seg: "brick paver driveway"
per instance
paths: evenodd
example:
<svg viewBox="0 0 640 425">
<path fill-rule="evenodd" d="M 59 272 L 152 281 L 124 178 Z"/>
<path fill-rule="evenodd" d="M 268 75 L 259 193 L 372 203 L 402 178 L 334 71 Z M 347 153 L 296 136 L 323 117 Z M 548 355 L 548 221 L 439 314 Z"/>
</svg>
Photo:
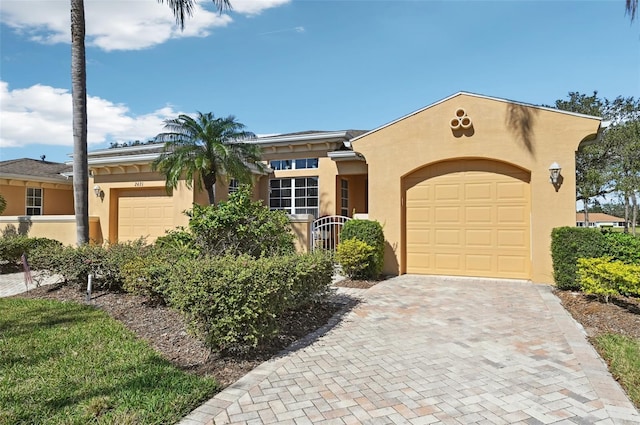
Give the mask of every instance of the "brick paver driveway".
<svg viewBox="0 0 640 425">
<path fill-rule="evenodd" d="M 549 287 L 518 281 L 502 281 L 405 275 L 381 283 L 362 293 L 363 301 L 343 317 L 340 323 L 310 344 L 264 364 L 199 408 L 183 420 L 183 424 L 271 423 L 286 424 L 432 424 L 639 424 L 640 416 L 587 341 L 579 327 L 562 308 Z"/>
</svg>

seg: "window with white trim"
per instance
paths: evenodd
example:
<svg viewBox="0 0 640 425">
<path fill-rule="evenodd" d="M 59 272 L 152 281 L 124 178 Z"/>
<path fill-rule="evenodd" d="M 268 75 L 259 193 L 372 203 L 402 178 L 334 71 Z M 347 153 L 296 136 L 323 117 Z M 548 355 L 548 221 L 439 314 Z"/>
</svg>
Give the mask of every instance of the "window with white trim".
<svg viewBox="0 0 640 425">
<path fill-rule="evenodd" d="M 43 195 L 43 189 L 39 188 L 35 188 L 27 187 L 26 194 L 26 215 L 30 216 L 35 215 L 42 215 Z"/>
<path fill-rule="evenodd" d="M 340 191 L 341 195 L 341 206 L 340 215 L 347 217 L 349 216 L 349 189 L 348 180 L 344 179 L 341 179 L 341 187 Z"/>
<path fill-rule="evenodd" d="M 238 191 L 239 187 L 239 183 L 238 180 L 234 179 L 232 179 L 229 181 L 228 192 L 229 195 Z"/>
<path fill-rule="evenodd" d="M 317 218 L 319 214 L 318 177 L 301 177 L 295 178 L 270 179 L 270 185 L 269 204 L 271 210 L 283 210 L 290 214 L 310 214 Z"/>
<path fill-rule="evenodd" d="M 309 169 L 317 169 L 319 160 L 316 158 L 302 158 L 304 159 L 288 160 L 274 160 L 270 161 L 269 166 L 274 170 L 286 170 Z"/>
</svg>

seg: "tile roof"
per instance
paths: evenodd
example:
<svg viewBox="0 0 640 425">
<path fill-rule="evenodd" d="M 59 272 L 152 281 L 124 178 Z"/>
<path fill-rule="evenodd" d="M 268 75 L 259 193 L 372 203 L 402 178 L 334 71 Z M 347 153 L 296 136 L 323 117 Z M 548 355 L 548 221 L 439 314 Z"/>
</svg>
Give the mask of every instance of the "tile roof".
<svg viewBox="0 0 640 425">
<path fill-rule="evenodd" d="M 4 175 L 22 176 L 26 179 L 39 180 L 37 179 L 56 180 L 63 182 L 71 182 L 71 180 L 60 174 L 63 173 L 72 173 L 72 166 L 62 163 L 24 158 L 20 159 L 16 159 L 4 161 L 0 161 L 0 178 Z"/>
<path fill-rule="evenodd" d="M 591 212 L 589 215 L 589 222 L 593 223 L 604 222 L 624 222 L 626 219 L 613 216 L 608 214 Z M 576 213 L 576 222 L 584 222 L 585 217 L 585 213 Z"/>
</svg>

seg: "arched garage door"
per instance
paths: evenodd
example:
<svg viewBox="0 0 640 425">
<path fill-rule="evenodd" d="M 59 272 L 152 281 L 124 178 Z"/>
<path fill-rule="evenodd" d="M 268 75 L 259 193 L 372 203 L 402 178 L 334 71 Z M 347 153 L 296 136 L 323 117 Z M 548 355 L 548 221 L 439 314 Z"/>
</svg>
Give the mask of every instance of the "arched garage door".
<svg viewBox="0 0 640 425">
<path fill-rule="evenodd" d="M 158 237 L 164 235 L 166 230 L 174 228 L 174 209 L 172 201 L 172 196 L 168 195 L 165 188 L 152 188 L 148 189 L 121 190 L 118 194 L 117 225 L 117 238 L 120 242 L 136 240 L 141 237 L 146 237 L 148 242 L 152 242 Z"/>
<path fill-rule="evenodd" d="M 466 159 L 438 163 L 417 171 L 404 179 L 405 199 L 405 221 L 406 273 L 527 279 L 530 278 L 530 173 L 501 162 L 478 159 Z"/>
</svg>

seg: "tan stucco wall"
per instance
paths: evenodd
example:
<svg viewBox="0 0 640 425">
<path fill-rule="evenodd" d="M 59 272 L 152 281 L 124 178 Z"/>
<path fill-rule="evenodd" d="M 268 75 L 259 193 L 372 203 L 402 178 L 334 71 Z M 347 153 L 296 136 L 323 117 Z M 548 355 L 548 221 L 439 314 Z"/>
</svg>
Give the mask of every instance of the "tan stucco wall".
<svg viewBox="0 0 640 425">
<path fill-rule="evenodd" d="M 12 227 L 21 234 L 31 237 L 44 237 L 60 241 L 64 245 L 76 245 L 76 225 L 75 216 L 71 215 L 61 215 L 57 216 L 6 216 L 0 217 L 0 230 L 4 230 L 8 226 Z M 90 229 L 96 227 L 98 219 L 97 217 L 90 217 Z"/>
<path fill-rule="evenodd" d="M 294 241 L 296 252 L 301 253 L 305 253 L 309 251 L 310 243 L 310 236 L 311 224 L 314 219 L 313 215 L 305 214 L 301 214 L 299 215 L 289 215 L 290 225 L 295 238 Z"/>
<path fill-rule="evenodd" d="M 12 180 L 0 179 L 0 191 L 7 203 L 7 207 L 1 216 L 20 216 L 26 214 L 26 187 L 43 188 L 43 215 L 57 215 L 74 214 L 73 190 L 71 185 L 52 183 L 10 179 Z"/>
<path fill-rule="evenodd" d="M 401 237 L 403 202 L 402 182 L 404 177 L 430 164 L 455 158 L 485 158 L 510 163 L 531 173 L 531 253 L 532 281 L 553 283 L 550 250 L 550 235 L 553 228 L 561 226 L 573 226 L 575 222 L 575 153 L 581 140 L 596 134 L 600 124 L 599 120 L 475 96 L 460 94 L 454 97 L 425 109 L 353 141 L 354 150 L 364 155 L 368 166 L 369 218 L 380 221 L 383 226 L 387 244 L 384 273 L 404 273 L 402 267 L 405 248 Z M 464 132 L 451 130 L 450 123 L 459 108 L 463 107 L 473 124 L 472 129 Z M 557 192 L 549 182 L 549 166 L 554 160 L 562 166 L 563 183 Z"/>
</svg>

